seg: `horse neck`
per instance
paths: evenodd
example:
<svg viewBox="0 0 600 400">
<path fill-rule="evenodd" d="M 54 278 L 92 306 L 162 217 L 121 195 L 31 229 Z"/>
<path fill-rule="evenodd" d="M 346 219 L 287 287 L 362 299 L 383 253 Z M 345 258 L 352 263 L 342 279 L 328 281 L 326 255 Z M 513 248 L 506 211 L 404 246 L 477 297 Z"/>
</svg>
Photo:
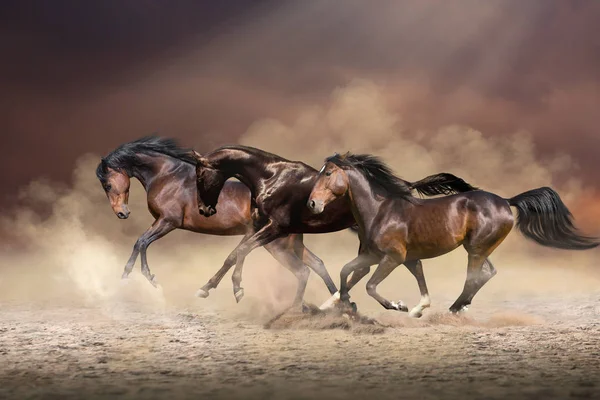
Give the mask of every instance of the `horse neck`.
<svg viewBox="0 0 600 400">
<path fill-rule="evenodd" d="M 358 171 L 352 169 L 347 171 L 349 186 L 348 195 L 350 199 L 351 210 L 355 220 L 363 233 L 369 231 L 377 215 L 381 205 L 385 199 L 377 199 L 373 194 L 371 183 Z"/>
<path fill-rule="evenodd" d="M 156 179 L 166 175 L 172 174 L 174 170 L 181 168 L 187 164 L 184 162 L 169 156 L 158 153 L 149 154 L 145 153 L 143 154 L 138 154 L 137 157 L 141 162 L 132 169 L 132 176 L 138 179 L 147 192 L 156 180 Z M 190 171 L 194 170 L 191 164 L 189 166 Z"/>
<path fill-rule="evenodd" d="M 254 193 L 258 183 L 260 180 L 269 178 L 272 174 L 268 170 L 266 166 L 270 161 L 263 155 L 253 153 L 249 151 L 238 149 L 224 149 L 207 156 L 209 162 L 225 174 L 227 179 L 233 177 L 239 180 L 243 183 Z"/>
</svg>

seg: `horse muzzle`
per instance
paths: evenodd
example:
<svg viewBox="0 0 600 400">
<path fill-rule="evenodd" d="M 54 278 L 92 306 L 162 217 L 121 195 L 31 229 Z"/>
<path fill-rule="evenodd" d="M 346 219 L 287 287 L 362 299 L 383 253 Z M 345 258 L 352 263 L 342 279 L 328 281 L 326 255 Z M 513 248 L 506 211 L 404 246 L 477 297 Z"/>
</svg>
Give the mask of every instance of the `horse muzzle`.
<svg viewBox="0 0 600 400">
<path fill-rule="evenodd" d="M 309 200 L 307 203 L 307 207 L 310 209 L 313 214 L 319 214 L 323 212 L 324 208 L 324 202 L 321 200 Z"/>
<path fill-rule="evenodd" d="M 126 219 L 129 217 L 130 213 L 130 212 L 127 206 L 123 204 L 120 210 L 114 210 L 114 211 L 116 215 L 119 219 Z"/>
<path fill-rule="evenodd" d="M 215 207 L 209 206 L 200 206 L 199 205 L 198 210 L 201 216 L 209 217 L 213 215 L 217 212 Z"/>
<path fill-rule="evenodd" d="M 130 213 L 130 211 L 126 210 L 122 211 L 120 211 L 116 213 L 117 217 L 120 219 L 127 219 L 129 217 Z"/>
</svg>

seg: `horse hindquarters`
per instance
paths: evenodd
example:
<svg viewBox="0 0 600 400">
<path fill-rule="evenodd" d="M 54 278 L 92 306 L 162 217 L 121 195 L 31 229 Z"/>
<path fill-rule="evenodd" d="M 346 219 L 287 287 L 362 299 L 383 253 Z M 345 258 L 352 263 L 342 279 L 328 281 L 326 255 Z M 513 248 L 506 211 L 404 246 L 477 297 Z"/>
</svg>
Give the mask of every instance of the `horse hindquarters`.
<svg viewBox="0 0 600 400">
<path fill-rule="evenodd" d="M 506 201 L 491 193 L 481 192 L 479 196 L 471 200 L 467 206 L 470 212 L 464 246 L 468 254 L 467 276 L 462 293 L 450 308 L 450 312 L 457 312 L 467 308 L 478 291 L 497 273 L 488 257 L 502 242 L 511 231 L 513 224 L 513 217 L 509 206 Z"/>
</svg>

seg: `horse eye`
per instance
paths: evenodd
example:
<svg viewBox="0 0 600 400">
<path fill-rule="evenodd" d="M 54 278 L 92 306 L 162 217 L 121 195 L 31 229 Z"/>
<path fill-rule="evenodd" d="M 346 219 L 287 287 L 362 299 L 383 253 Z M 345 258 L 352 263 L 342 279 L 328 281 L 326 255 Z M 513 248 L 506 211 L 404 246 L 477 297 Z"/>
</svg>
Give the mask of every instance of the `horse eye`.
<svg viewBox="0 0 600 400">
<path fill-rule="evenodd" d="M 105 187 L 105 191 L 107 191 L 107 192 L 111 190 L 112 186 L 110 185 L 106 185 Z"/>
<path fill-rule="evenodd" d="M 331 171 L 327 171 L 325 174 L 327 176 L 329 176 L 333 173 Z"/>
</svg>

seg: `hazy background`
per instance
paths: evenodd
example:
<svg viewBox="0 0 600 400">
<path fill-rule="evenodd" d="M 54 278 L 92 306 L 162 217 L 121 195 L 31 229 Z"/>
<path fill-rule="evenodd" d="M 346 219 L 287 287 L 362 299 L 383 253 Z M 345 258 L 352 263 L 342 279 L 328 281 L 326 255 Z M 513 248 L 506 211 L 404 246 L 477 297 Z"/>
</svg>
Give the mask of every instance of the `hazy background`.
<svg viewBox="0 0 600 400">
<path fill-rule="evenodd" d="M 134 182 L 130 202 L 133 216 L 120 222 L 113 214 L 93 172 L 100 158 L 119 144 L 153 132 L 180 139 L 181 144 L 205 151 L 226 143 L 253 145 L 320 167 L 322 159 L 335 151 L 374 152 L 385 158 L 403 178 L 412 180 L 440 171 L 454 172 L 474 184 L 507 197 L 544 184 L 557 189 L 586 233 L 600 235 L 600 185 L 597 181 L 600 113 L 600 37 L 597 33 L 600 3 L 587 1 L 410 1 L 368 2 L 348 1 L 238 1 L 220 5 L 206 2 L 6 2 L 0 4 L 0 88 L 0 120 L 3 135 L 0 162 L 2 225 L 0 290 L 4 299 L 86 301 L 116 312 L 123 297 L 161 308 L 172 303 L 206 307 L 234 304 L 229 276 L 206 301 L 191 296 L 219 266 L 240 238 L 218 238 L 177 231 L 149 247 L 149 265 L 164 288 L 157 292 L 136 272 L 125 291 L 118 279 L 136 238 L 151 224 L 142 188 Z M 537 294 L 566 295 L 599 290 L 598 250 L 579 253 L 542 249 L 513 232 L 492 258 L 500 272 L 476 298 L 493 301 Z M 243 279 L 247 297 L 238 309 L 267 315 L 293 296 L 294 279 L 261 249 L 250 255 Z M 435 307 L 447 308 L 461 291 L 467 261 L 463 249 L 450 255 L 424 263 Z M 356 254 L 357 238 L 345 233 L 306 237 L 307 245 L 324 260 L 337 285 L 339 268 Z M 382 292 L 413 304 L 419 299 L 415 281 L 401 268 L 382 285 Z M 328 296 L 323 284 L 312 275 L 306 299 L 319 303 Z M 355 290 L 367 307 L 375 306 L 361 287 Z"/>
</svg>

